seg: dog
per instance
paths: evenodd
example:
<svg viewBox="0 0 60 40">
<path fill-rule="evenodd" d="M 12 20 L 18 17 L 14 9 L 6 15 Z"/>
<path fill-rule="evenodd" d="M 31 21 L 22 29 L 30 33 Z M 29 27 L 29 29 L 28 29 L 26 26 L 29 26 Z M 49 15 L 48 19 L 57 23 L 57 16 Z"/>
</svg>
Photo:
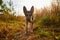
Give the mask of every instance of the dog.
<svg viewBox="0 0 60 40">
<path fill-rule="evenodd" d="M 24 12 L 26 19 L 26 31 L 25 32 L 27 33 L 28 32 L 30 31 L 30 32 L 33 32 L 33 13 L 34 13 L 34 6 L 31 7 L 30 11 L 27 11 L 26 7 L 25 6 L 23 6 L 23 12 Z M 29 24 L 29 23 L 31 23 Z M 30 28 L 28 29 L 28 28 Z M 30 24 L 31 24 L 31 25 Z M 30 26 L 29 26 L 30 25 Z M 30 29 L 30 30 L 29 30 Z"/>
</svg>

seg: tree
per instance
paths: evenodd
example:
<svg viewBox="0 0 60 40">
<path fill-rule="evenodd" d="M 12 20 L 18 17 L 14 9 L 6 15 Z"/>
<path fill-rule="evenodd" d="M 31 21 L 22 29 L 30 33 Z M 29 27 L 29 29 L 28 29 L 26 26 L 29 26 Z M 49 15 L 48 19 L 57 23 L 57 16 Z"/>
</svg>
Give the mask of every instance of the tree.
<svg viewBox="0 0 60 40">
<path fill-rule="evenodd" d="M 1 4 L 1 9 L 3 9 L 3 13 L 4 13 L 8 14 L 11 10 L 5 5 L 7 4 L 3 4 L 2 6 Z"/>
<path fill-rule="evenodd" d="M 6 5 L 4 2 L 4 0 L 1 6 L 1 9 L 3 9 L 3 13 L 8 14 L 10 13 L 11 14 L 15 13 L 14 12 L 13 3 L 11 0 L 8 2 L 8 0 Z M 7 7 L 7 3 L 8 5 L 10 7 Z M 12 12 L 13 12 L 13 13 L 12 13 Z"/>
<path fill-rule="evenodd" d="M 9 1 L 11 2 L 8 2 L 8 3 L 10 7 L 10 11 L 11 9 L 10 13 L 14 15 L 15 15 L 16 12 L 15 12 L 12 0 Z"/>
<path fill-rule="evenodd" d="M 0 0 L 0 8 L 3 2 L 1 1 L 3 0 Z M 0 9 L 0 13 L 1 12 L 4 10 Z"/>
<path fill-rule="evenodd" d="M 3 3 L 2 0 L 0 0 L 0 5 Z"/>
</svg>

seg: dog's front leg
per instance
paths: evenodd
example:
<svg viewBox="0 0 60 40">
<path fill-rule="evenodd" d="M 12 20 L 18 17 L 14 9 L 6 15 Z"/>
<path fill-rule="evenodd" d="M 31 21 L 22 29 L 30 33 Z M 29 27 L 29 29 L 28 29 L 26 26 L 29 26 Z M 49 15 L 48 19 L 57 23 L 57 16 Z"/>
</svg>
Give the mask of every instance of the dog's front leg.
<svg viewBox="0 0 60 40">
<path fill-rule="evenodd" d="M 28 21 L 26 19 L 26 29 L 25 33 L 28 33 Z"/>
</svg>

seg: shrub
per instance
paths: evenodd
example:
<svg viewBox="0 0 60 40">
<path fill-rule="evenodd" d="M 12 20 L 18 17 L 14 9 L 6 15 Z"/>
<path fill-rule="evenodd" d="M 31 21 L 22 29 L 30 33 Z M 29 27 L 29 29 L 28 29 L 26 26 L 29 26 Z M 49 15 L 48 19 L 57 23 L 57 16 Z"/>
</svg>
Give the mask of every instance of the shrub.
<svg viewBox="0 0 60 40">
<path fill-rule="evenodd" d="M 55 37 L 57 39 L 55 40 L 60 40 L 60 35 L 59 35 Z"/>
<path fill-rule="evenodd" d="M 49 25 L 50 23 L 50 17 L 48 15 L 44 15 L 41 20 L 41 23 L 44 25 Z"/>
</svg>

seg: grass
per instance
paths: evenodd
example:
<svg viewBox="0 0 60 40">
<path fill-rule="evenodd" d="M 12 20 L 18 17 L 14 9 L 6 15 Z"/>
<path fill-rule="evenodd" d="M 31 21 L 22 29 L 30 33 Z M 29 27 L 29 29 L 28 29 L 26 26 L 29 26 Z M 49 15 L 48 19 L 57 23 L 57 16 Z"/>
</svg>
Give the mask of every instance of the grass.
<svg viewBox="0 0 60 40">
<path fill-rule="evenodd" d="M 21 17 L 21 16 L 12 16 L 11 14 L 10 17 L 6 18 L 6 17 L 3 17 L 8 15 L 3 15 L 3 16 L 0 16 L 0 39 L 3 39 L 1 38 L 1 35 L 2 37 L 5 37 L 6 40 L 6 37 L 8 38 L 9 37 L 11 39 L 11 37 L 10 36 L 12 36 L 13 39 L 14 34 L 16 34 L 17 32 L 24 30 L 24 27 L 25 27 L 25 17 Z M 48 20 L 49 17 L 45 16 L 41 18 L 35 19 L 35 21 L 34 21 L 34 28 L 35 29 L 34 32 L 38 35 L 39 35 L 39 38 L 46 39 L 48 40 L 48 39 L 51 39 L 52 38 L 53 39 L 53 32 L 50 31 L 45 31 L 45 28 L 44 27 L 46 27 L 46 26 L 48 27 L 47 30 L 49 30 L 48 28 L 52 28 L 52 29 L 56 27 L 57 28 L 57 26 L 52 26 L 52 25 L 51 26 L 47 26 L 47 24 L 46 25 L 44 25 L 47 22 L 48 24 L 50 19 Z M 58 39 L 59 38 L 59 36 L 56 36 L 56 39 Z M 1 19 L 1 17 L 3 18 Z M 4 21 L 3 19 L 5 19 Z M 46 22 L 44 22 L 45 20 Z M 22 19 L 22 18 L 24 18 Z M 6 19 L 8 19 L 6 20 Z M 6 35 L 4 36 L 4 35 Z M 12 17 L 11 16 L 12 16 Z M 47 20 L 48 20 L 48 21 Z M 42 23 L 43 22 L 43 23 Z M 51 26 L 52 26 L 52 27 Z M 51 29 L 50 30 L 51 30 Z"/>
</svg>

